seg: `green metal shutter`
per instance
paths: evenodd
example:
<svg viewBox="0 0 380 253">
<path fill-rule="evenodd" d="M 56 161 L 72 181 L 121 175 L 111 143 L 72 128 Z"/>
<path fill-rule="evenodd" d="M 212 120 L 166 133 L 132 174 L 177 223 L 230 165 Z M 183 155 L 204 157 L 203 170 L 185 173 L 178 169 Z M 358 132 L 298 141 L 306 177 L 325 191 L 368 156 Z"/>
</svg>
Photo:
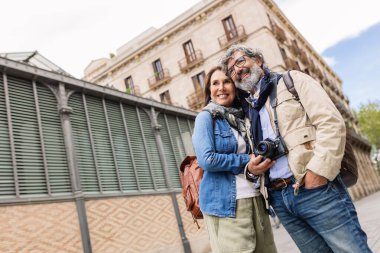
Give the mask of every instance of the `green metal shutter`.
<svg viewBox="0 0 380 253">
<path fill-rule="evenodd" d="M 112 139 L 115 153 L 121 181 L 122 189 L 124 191 L 137 191 L 138 187 L 133 162 L 133 156 L 131 156 L 131 150 L 128 129 L 125 128 L 124 121 L 125 118 L 123 117 L 121 104 L 111 101 L 106 102 L 107 107 L 107 111 L 108 117 L 110 123 L 110 127 L 112 134 Z"/>
<path fill-rule="evenodd" d="M 156 190 L 163 189 L 167 189 L 166 181 L 161 163 L 157 145 L 153 131 L 151 121 L 147 113 L 140 108 L 139 109 L 139 113 L 141 121 L 144 135 L 146 143 L 147 153 L 149 157 L 150 163 L 150 169 L 152 172 L 153 180 L 156 186 Z"/>
<path fill-rule="evenodd" d="M 88 193 L 100 191 L 99 183 L 97 177 L 96 169 L 89 134 L 86 117 L 85 110 L 83 103 L 82 93 L 75 93 L 70 97 L 69 101 L 69 105 L 73 110 L 70 116 L 75 148 L 75 153 L 80 176 L 81 186 L 83 191 Z"/>
<path fill-rule="evenodd" d="M 153 180 L 152 179 L 149 166 L 147 155 L 144 145 L 144 141 L 142 137 L 143 134 L 140 127 L 140 122 L 138 114 L 139 110 L 135 107 L 127 105 L 123 105 L 123 109 L 130 138 L 131 146 L 132 151 L 134 160 L 136 164 L 136 168 L 140 190 L 154 190 Z M 150 122 L 148 126 L 150 128 Z"/>
<path fill-rule="evenodd" d="M 187 123 L 189 124 L 187 124 L 191 134 L 193 133 L 194 126 L 195 120 L 187 120 Z"/>
<path fill-rule="evenodd" d="M 16 194 L 15 188 L 14 177 L 12 162 L 12 157 L 9 136 L 9 132 L 7 116 L 5 97 L 4 90 L 3 74 L 1 74 L 0 81 L 0 196 L 15 196 Z"/>
<path fill-rule="evenodd" d="M 184 157 L 184 152 L 180 138 L 180 132 L 176 121 L 176 117 L 169 115 L 161 113 L 158 118 L 158 122 L 162 127 L 160 132 L 161 136 L 164 146 L 164 150 L 172 183 L 174 188 L 181 188 L 179 176 L 179 168 L 180 164 Z"/>
<path fill-rule="evenodd" d="M 91 129 L 90 130 L 93 138 L 96 157 L 96 161 L 98 166 L 102 189 L 103 192 L 108 191 L 119 191 L 119 185 L 115 167 L 108 131 L 105 115 L 105 112 L 103 108 L 102 99 L 86 95 L 87 108 L 91 125 Z"/>
<path fill-rule="evenodd" d="M 41 194 L 47 194 L 47 186 L 42 154 L 38 124 L 36 114 L 34 97 L 32 85 L 31 81 L 26 81 L 8 76 L 8 85 L 12 118 L 13 134 L 16 155 L 18 179 L 19 183 L 20 195 Z"/>
<path fill-rule="evenodd" d="M 37 84 L 37 89 L 41 121 L 42 124 L 45 153 L 48 167 L 49 181 L 52 194 L 61 193 L 72 192 L 71 188 L 71 184 L 63 136 L 63 134 L 60 117 L 58 113 L 56 98 L 52 92 L 46 87 L 40 84 Z"/>
</svg>

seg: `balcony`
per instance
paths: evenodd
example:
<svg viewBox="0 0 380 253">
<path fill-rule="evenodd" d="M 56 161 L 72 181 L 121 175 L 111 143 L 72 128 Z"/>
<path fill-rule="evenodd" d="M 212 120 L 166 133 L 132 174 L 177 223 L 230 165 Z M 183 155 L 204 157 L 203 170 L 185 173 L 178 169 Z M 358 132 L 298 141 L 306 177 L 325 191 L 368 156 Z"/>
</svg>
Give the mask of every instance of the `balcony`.
<svg viewBox="0 0 380 253">
<path fill-rule="evenodd" d="M 282 43 L 286 42 L 287 38 L 285 33 L 284 30 L 275 23 L 273 21 L 272 26 L 272 30 L 276 39 Z"/>
<path fill-rule="evenodd" d="M 224 49 L 230 46 L 235 43 L 240 42 L 241 42 L 247 39 L 247 35 L 245 31 L 244 26 L 241 25 L 237 27 L 236 30 L 232 30 L 230 33 L 230 35 L 224 35 L 219 37 L 218 39 L 221 49 Z"/>
<path fill-rule="evenodd" d="M 332 83 L 329 78 L 325 75 L 322 81 L 323 81 L 324 84 L 330 87 L 332 86 Z"/>
<path fill-rule="evenodd" d="M 295 40 L 292 40 L 291 44 L 288 47 L 290 51 L 291 51 L 294 56 L 297 56 L 301 54 L 301 51 L 297 44 Z"/>
<path fill-rule="evenodd" d="M 178 62 L 179 67 L 182 73 L 186 73 L 192 69 L 193 68 L 202 64 L 204 61 L 203 55 L 201 51 L 200 50 L 196 50 L 194 54 L 188 55 L 186 55 L 186 57 L 179 61 Z"/>
<path fill-rule="evenodd" d="M 336 106 L 336 107 L 342 115 L 342 116 L 347 118 L 349 119 L 353 119 L 354 117 L 351 111 L 340 101 L 339 101 L 335 104 Z"/>
<path fill-rule="evenodd" d="M 285 61 L 286 68 L 289 70 L 300 70 L 300 68 L 296 61 L 290 58 L 286 58 Z"/>
<path fill-rule="evenodd" d="M 306 52 L 300 49 L 299 52 L 300 50 L 299 54 L 299 58 L 304 65 L 309 65 L 309 61 L 306 53 L 304 53 Z"/>
<path fill-rule="evenodd" d="M 323 74 L 319 67 L 315 67 L 315 70 L 314 71 L 316 75 L 319 79 L 320 80 L 322 81 L 324 79 L 324 75 Z"/>
<path fill-rule="evenodd" d="M 311 60 L 308 60 L 308 67 L 311 75 L 315 76 L 315 73 L 316 67 L 313 61 L 314 60 L 309 59 Z"/>
<path fill-rule="evenodd" d="M 205 97 L 204 96 L 202 89 L 199 86 L 194 92 L 187 96 L 187 101 L 189 108 L 193 110 L 198 111 L 203 107 Z"/>
<path fill-rule="evenodd" d="M 348 104 L 349 104 L 349 100 L 347 96 L 345 95 L 343 95 L 344 97 L 345 102 Z"/>
<path fill-rule="evenodd" d="M 156 89 L 165 84 L 171 81 L 171 77 L 168 69 L 163 69 L 162 71 L 158 72 L 155 73 L 152 77 L 148 78 L 148 82 L 150 90 L 151 89 Z"/>
</svg>

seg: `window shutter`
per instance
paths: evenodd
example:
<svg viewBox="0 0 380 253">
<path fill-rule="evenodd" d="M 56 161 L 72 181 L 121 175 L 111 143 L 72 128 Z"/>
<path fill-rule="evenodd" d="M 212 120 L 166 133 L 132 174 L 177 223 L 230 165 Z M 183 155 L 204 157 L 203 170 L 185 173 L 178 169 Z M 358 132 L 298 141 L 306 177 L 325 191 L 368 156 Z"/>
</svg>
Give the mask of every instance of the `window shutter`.
<svg viewBox="0 0 380 253">
<path fill-rule="evenodd" d="M 95 157 L 97 164 L 103 192 L 104 191 L 119 191 L 119 185 L 113 157 L 111 145 L 109 137 L 105 114 L 102 99 L 86 95 L 87 111 L 88 111 L 91 128 L 90 130 L 93 138 L 93 142 L 95 150 Z"/>
<path fill-rule="evenodd" d="M 180 138 L 180 132 L 177 124 L 176 117 L 168 115 L 161 113 L 158 118 L 158 122 L 162 127 L 160 132 L 164 147 L 164 150 L 171 179 L 174 188 L 181 188 L 179 176 L 179 167 L 181 162 L 184 157 L 184 152 Z"/>
<path fill-rule="evenodd" d="M 76 93 L 70 97 L 69 101 L 69 105 L 73 110 L 71 116 L 71 123 L 75 148 L 75 152 L 80 178 L 82 190 L 87 193 L 95 192 L 99 192 L 100 190 L 92 149 L 87 123 L 86 114 L 83 102 L 82 94 Z"/>
<path fill-rule="evenodd" d="M 71 184 L 69 171 L 67 163 L 67 160 L 60 117 L 58 112 L 56 99 L 53 93 L 46 87 L 40 84 L 37 84 L 37 90 L 40 114 L 43 134 L 45 153 L 48 167 L 49 183 L 52 194 L 70 192 L 71 194 Z"/>
<path fill-rule="evenodd" d="M 13 134 L 17 167 L 18 180 L 19 184 L 20 195 L 43 194 L 43 195 L 47 194 L 47 187 L 40 140 L 38 124 L 36 114 L 35 104 L 33 90 L 31 82 L 18 79 L 8 76 L 8 86 L 10 103 L 12 120 Z"/>
<path fill-rule="evenodd" d="M 0 162 L 0 196 L 14 196 L 16 195 L 13 170 L 11 150 L 9 136 L 9 132 L 7 116 L 6 103 L 5 99 L 4 88 L 3 75 L 1 75 L 0 80 Z"/>
<path fill-rule="evenodd" d="M 124 191 L 138 191 L 138 185 L 135 173 L 133 156 L 131 154 L 131 148 L 129 131 L 124 123 L 125 118 L 122 113 L 123 111 L 122 104 L 111 101 L 107 101 L 107 111 L 111 129 L 112 135 L 112 139 L 115 153 L 121 181 L 122 189 Z"/>
<path fill-rule="evenodd" d="M 190 133 L 191 135 L 194 127 L 194 120 L 190 120 L 183 118 L 179 118 L 179 125 L 181 134 Z"/>
<path fill-rule="evenodd" d="M 133 152 L 134 160 L 136 165 L 136 169 L 140 190 L 153 190 L 154 188 L 149 166 L 147 158 L 147 154 L 144 145 L 144 139 L 142 135 L 143 133 L 140 127 L 141 122 L 140 121 L 138 115 L 139 110 L 135 107 L 127 105 L 123 105 L 123 109 L 127 127 L 128 129 L 130 139 L 132 154 Z"/>
<path fill-rule="evenodd" d="M 167 189 L 166 183 L 163 171 L 155 138 L 152 127 L 152 124 L 149 117 L 146 112 L 144 112 L 142 108 L 138 108 L 138 112 L 141 123 L 142 133 L 144 136 L 145 143 L 147 151 L 147 158 L 149 162 L 149 167 L 144 169 L 146 171 L 151 169 L 153 183 L 156 190 L 163 189 Z"/>
<path fill-rule="evenodd" d="M 190 129 L 190 133 L 192 134 L 193 133 L 195 121 L 193 120 L 187 120 L 189 129 Z"/>
</svg>

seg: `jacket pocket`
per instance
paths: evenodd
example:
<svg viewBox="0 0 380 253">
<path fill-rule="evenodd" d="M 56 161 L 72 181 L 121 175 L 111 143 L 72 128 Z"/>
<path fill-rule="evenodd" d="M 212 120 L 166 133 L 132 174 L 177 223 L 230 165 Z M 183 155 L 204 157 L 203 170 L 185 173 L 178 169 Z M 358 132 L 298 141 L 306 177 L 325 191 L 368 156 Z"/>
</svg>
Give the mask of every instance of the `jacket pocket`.
<svg viewBox="0 0 380 253">
<path fill-rule="evenodd" d="M 294 174 L 302 174 L 306 171 L 306 166 L 312 158 L 314 154 L 314 150 L 316 135 L 315 130 L 313 126 L 309 126 L 307 127 L 303 127 L 295 130 L 285 136 L 284 139 L 289 151 L 288 158 L 288 163 Z"/>
<path fill-rule="evenodd" d="M 233 146 L 235 143 L 233 134 L 231 130 L 230 129 L 226 130 L 223 130 L 215 129 L 215 148 L 217 153 L 232 153 L 233 151 Z"/>
<path fill-rule="evenodd" d="M 277 96 L 277 113 L 279 118 L 281 118 L 280 122 L 287 122 L 293 120 L 302 116 L 305 114 L 304 109 L 299 101 L 295 100 L 291 93 L 286 90 L 281 91 Z"/>
</svg>

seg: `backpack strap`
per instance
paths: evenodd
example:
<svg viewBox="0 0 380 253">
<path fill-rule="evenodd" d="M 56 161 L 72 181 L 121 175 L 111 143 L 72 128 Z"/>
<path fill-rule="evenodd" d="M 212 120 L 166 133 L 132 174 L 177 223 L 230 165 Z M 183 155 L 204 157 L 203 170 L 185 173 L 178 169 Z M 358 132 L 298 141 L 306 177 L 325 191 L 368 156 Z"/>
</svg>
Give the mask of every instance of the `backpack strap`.
<svg viewBox="0 0 380 253">
<path fill-rule="evenodd" d="M 293 80 L 290 74 L 290 70 L 288 71 L 282 75 L 285 85 L 290 93 L 294 96 L 297 101 L 299 101 L 299 98 L 298 93 L 295 88 Z"/>
</svg>

